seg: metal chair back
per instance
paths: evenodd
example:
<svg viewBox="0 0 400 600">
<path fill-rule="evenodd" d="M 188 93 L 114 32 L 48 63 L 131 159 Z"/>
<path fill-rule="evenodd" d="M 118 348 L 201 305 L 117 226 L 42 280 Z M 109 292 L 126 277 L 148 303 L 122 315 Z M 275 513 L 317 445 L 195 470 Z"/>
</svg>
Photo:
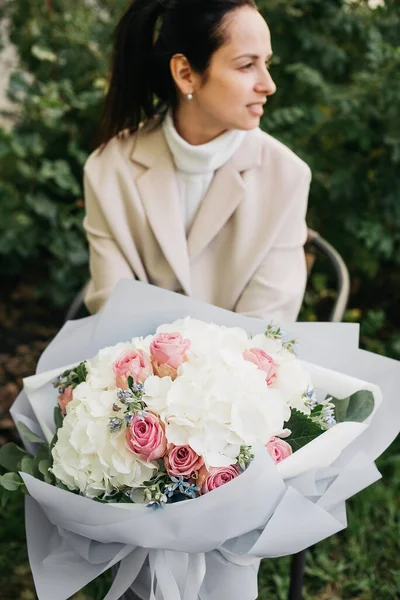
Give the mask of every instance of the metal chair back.
<svg viewBox="0 0 400 600">
<path fill-rule="evenodd" d="M 347 306 L 350 292 L 350 279 L 347 267 L 343 259 L 336 249 L 316 231 L 308 228 L 308 237 L 306 245 L 306 255 L 308 271 L 310 275 L 314 262 L 316 253 L 323 255 L 328 259 L 335 272 L 337 280 L 337 294 L 330 316 L 329 321 L 334 322 L 342 322 Z"/>
<path fill-rule="evenodd" d="M 329 319 L 332 322 L 342 322 L 349 299 L 350 289 L 350 279 L 347 267 L 341 256 L 333 246 L 312 229 L 309 229 L 306 247 L 306 255 L 308 271 L 310 275 L 314 262 L 316 253 L 320 253 L 328 259 L 336 274 L 337 282 L 337 294 Z M 288 600 L 302 600 L 302 592 L 304 577 L 306 554 L 306 550 L 293 555 L 291 566 L 290 586 Z"/>
</svg>

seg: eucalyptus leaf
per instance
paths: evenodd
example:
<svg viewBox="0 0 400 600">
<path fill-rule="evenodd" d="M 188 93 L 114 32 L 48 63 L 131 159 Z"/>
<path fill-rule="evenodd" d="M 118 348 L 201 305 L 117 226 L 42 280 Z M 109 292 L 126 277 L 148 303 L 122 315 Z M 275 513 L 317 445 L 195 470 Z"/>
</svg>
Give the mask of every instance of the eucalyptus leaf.
<svg viewBox="0 0 400 600">
<path fill-rule="evenodd" d="M 350 397 L 349 397 L 342 399 L 337 399 L 332 397 L 330 401 L 331 402 L 335 405 L 335 418 L 337 423 L 344 422 L 346 419 L 347 412 L 350 400 Z"/>
<path fill-rule="evenodd" d="M 0 487 L 0 507 L 4 509 L 11 498 L 12 497 L 12 493 L 5 489 Z"/>
<path fill-rule="evenodd" d="M 57 481 L 57 488 L 66 491 L 77 494 L 79 494 L 79 490 L 70 490 L 67 485 L 63 484 L 61 481 Z M 95 501 L 95 498 L 94 499 Z"/>
<path fill-rule="evenodd" d="M 16 473 L 6 473 L 0 477 L 0 486 L 7 490 L 11 492 L 18 490 L 20 487 L 25 486 L 20 476 Z"/>
<path fill-rule="evenodd" d="M 6 444 L 0 448 L 0 466 L 9 471 L 17 472 L 19 463 L 25 456 L 29 456 L 27 452 L 12 442 Z"/>
<path fill-rule="evenodd" d="M 52 466 L 52 458 L 49 446 L 41 445 L 34 460 L 34 467 L 35 471 L 34 476 L 39 479 L 48 482 L 47 480 L 49 476 L 48 471 L 48 467 Z M 51 474 L 51 480 L 53 480 L 53 476 Z"/>
<path fill-rule="evenodd" d="M 351 395 L 347 413 L 347 420 L 355 422 L 363 422 L 370 416 L 374 409 L 375 402 L 374 401 L 374 397 L 372 392 L 368 390 L 361 390 Z"/>
<path fill-rule="evenodd" d="M 53 460 L 51 454 L 49 446 L 41 445 L 39 450 L 35 457 L 34 465 L 35 469 L 35 477 L 42 480 L 46 480 L 42 472 L 40 468 L 40 464 L 45 461 L 50 463 L 50 467 L 53 463 Z"/>
<path fill-rule="evenodd" d="M 18 422 L 18 426 L 20 433 L 24 440 L 33 443 L 37 443 L 47 445 L 47 442 L 38 436 L 34 433 L 23 423 L 22 422 Z"/>
<path fill-rule="evenodd" d="M 34 458 L 30 456 L 25 456 L 21 461 L 20 463 L 19 470 L 30 475 L 35 476 L 35 469 Z"/>
<path fill-rule="evenodd" d="M 49 446 L 47 445 L 41 445 L 36 455 L 35 460 L 39 461 L 47 459 L 51 459 L 51 455 Z"/>
<path fill-rule="evenodd" d="M 47 475 L 48 471 L 52 464 L 50 460 L 48 459 L 44 459 L 39 462 L 39 470 L 41 474 L 46 475 Z"/>
<path fill-rule="evenodd" d="M 39 462 L 38 466 L 39 472 L 43 475 L 45 483 L 50 483 L 54 482 L 54 477 L 50 472 L 49 474 L 49 469 L 52 465 L 52 461 L 48 459 L 44 459 Z"/>
<path fill-rule="evenodd" d="M 332 398 L 331 402 L 335 405 L 335 415 L 337 423 L 344 422 L 356 422 L 363 423 L 370 415 L 373 412 L 375 403 L 374 401 L 374 397 L 371 391 L 367 390 L 360 390 L 348 397 L 343 399 Z"/>
</svg>

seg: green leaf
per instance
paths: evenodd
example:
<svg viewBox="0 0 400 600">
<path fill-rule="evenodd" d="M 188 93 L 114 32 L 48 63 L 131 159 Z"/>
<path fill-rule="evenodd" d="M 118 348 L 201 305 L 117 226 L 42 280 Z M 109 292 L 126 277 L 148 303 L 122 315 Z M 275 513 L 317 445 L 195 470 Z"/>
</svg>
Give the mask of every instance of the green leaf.
<svg viewBox="0 0 400 600">
<path fill-rule="evenodd" d="M 45 483 L 51 483 L 54 481 L 54 477 L 51 472 L 49 474 L 49 469 L 52 465 L 52 461 L 48 459 L 44 459 L 39 462 L 38 466 L 39 472 L 43 475 Z"/>
<path fill-rule="evenodd" d="M 314 423 L 310 417 L 301 412 L 296 409 L 292 409 L 289 421 L 285 423 L 285 427 L 289 428 L 292 433 L 286 440 L 292 448 L 293 452 L 301 448 L 313 440 L 324 432 L 316 423 Z"/>
<path fill-rule="evenodd" d="M 52 464 L 50 460 L 48 459 L 44 459 L 39 462 L 39 467 L 38 465 L 39 470 L 42 475 L 47 475 L 48 473 L 49 468 L 51 468 Z"/>
<path fill-rule="evenodd" d="M 335 406 L 335 418 L 337 423 L 343 422 L 346 421 L 346 417 L 348 408 L 349 407 L 350 397 L 342 399 L 338 399 L 331 397 L 333 398 L 329 401 L 332 402 Z"/>
<path fill-rule="evenodd" d="M 335 405 L 335 414 L 337 422 L 364 422 L 370 415 L 374 408 L 374 397 L 371 391 L 367 390 L 360 390 L 348 397 L 343 399 L 332 398 L 331 402 Z"/>
<path fill-rule="evenodd" d="M 70 385 L 74 388 L 81 383 L 86 381 L 87 375 L 87 369 L 86 362 L 84 361 L 80 363 L 75 367 L 67 370 L 63 372 L 61 376 L 66 381 L 60 386 L 64 389 Z"/>
<path fill-rule="evenodd" d="M 87 373 L 87 369 L 86 362 L 81 362 L 76 369 L 76 372 L 79 378 L 79 383 L 86 381 Z"/>
<path fill-rule="evenodd" d="M 37 443 L 47 445 L 47 442 L 38 436 L 34 433 L 23 423 L 22 422 L 18 422 L 18 426 L 20 433 L 24 440 L 33 443 Z"/>
<path fill-rule="evenodd" d="M 56 430 L 57 432 L 59 428 L 62 427 L 64 418 L 62 414 L 62 412 L 59 406 L 57 404 L 54 409 L 54 420 L 56 428 Z"/>
<path fill-rule="evenodd" d="M 61 375 L 62 378 L 65 378 L 69 376 L 69 374 L 75 369 L 68 369 L 64 371 Z"/>
<path fill-rule="evenodd" d="M 35 476 L 35 469 L 34 458 L 30 456 L 26 456 L 21 460 L 19 470 L 30 475 Z"/>
<path fill-rule="evenodd" d="M 0 466 L 6 469 L 7 471 L 16 472 L 18 471 L 18 466 L 20 462 L 25 456 L 29 456 L 27 452 L 12 442 L 0 447 Z"/>
<path fill-rule="evenodd" d="M 55 225 L 57 216 L 57 207 L 54 202 L 43 193 L 37 193 L 35 194 L 27 194 L 25 197 L 25 201 L 26 203 L 38 217 L 45 218 L 53 226 Z"/>
<path fill-rule="evenodd" d="M 32 46 L 31 51 L 32 55 L 36 57 L 38 60 L 43 61 L 48 61 L 54 63 L 57 61 L 57 56 L 53 51 L 48 48 L 42 47 L 38 45 L 34 44 L 36 45 Z"/>
<path fill-rule="evenodd" d="M 44 479 L 40 470 L 39 466 L 41 461 L 46 460 L 50 460 L 51 458 L 49 446 L 42 444 L 33 460 L 32 469 L 33 472 L 31 474 L 36 478 L 42 480 Z"/>
<path fill-rule="evenodd" d="M 0 505 L 3 510 L 12 496 L 12 493 L 3 488 L 0 487 Z"/>
<path fill-rule="evenodd" d="M 66 485 L 61 482 L 62 481 L 57 481 L 57 488 L 66 491 L 77 494 L 78 495 L 80 494 L 79 490 L 70 490 L 70 488 Z M 95 501 L 95 498 L 94 499 Z"/>
<path fill-rule="evenodd" d="M 18 490 L 20 487 L 25 486 L 20 476 L 16 473 L 7 473 L 0 477 L 0 485 L 5 489 L 11 492 Z"/>
<path fill-rule="evenodd" d="M 313 417 L 318 417 L 321 413 L 324 406 L 323 404 L 317 404 L 311 411 L 310 416 Z"/>
<path fill-rule="evenodd" d="M 51 454 L 52 450 L 57 442 L 58 438 L 58 433 L 56 432 L 52 439 L 50 444 L 49 449 L 50 456 L 53 455 Z"/>
</svg>

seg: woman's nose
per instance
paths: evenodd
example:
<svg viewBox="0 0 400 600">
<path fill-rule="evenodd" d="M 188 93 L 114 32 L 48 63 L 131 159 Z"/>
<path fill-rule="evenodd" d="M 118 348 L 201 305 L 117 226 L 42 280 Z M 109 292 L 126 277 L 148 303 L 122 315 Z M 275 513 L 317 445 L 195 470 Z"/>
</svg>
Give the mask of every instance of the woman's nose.
<svg viewBox="0 0 400 600">
<path fill-rule="evenodd" d="M 263 71 L 262 75 L 256 85 L 256 92 L 264 94 L 268 96 L 274 94 L 276 91 L 276 85 L 269 72 L 266 67 Z"/>
</svg>

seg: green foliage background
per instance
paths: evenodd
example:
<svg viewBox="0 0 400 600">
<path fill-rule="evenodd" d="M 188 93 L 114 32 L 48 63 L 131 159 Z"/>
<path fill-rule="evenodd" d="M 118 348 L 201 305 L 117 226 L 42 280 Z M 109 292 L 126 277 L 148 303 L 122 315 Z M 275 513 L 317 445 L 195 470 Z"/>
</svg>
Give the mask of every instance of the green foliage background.
<svg viewBox="0 0 400 600">
<path fill-rule="evenodd" d="M 309 223 L 337 247 L 348 264 L 352 280 L 352 296 L 346 320 L 361 321 L 364 346 L 374 351 L 400 357 L 400 321 L 398 307 L 400 300 L 400 102 L 400 49 L 398 45 L 400 26 L 400 3 L 387 0 L 384 7 L 372 10 L 365 0 L 348 1 L 342 0 L 260 0 L 259 5 L 270 26 L 275 54 L 272 70 L 279 91 L 270 100 L 262 124 L 263 128 L 289 145 L 309 163 L 314 173 L 310 197 Z M 0 9 L 0 17 L 9 19 L 10 36 L 19 53 L 20 69 L 11 75 L 8 93 L 19 109 L 11 128 L 0 130 L 0 278 L 10 281 L 24 277 L 38 282 L 38 295 L 51 307 L 65 307 L 87 277 L 87 250 L 83 232 L 82 166 L 93 146 L 93 138 L 106 85 L 111 32 L 127 0 L 5 0 Z M 325 318 L 334 283 L 323 265 L 314 272 L 302 314 L 303 319 Z"/>
</svg>

